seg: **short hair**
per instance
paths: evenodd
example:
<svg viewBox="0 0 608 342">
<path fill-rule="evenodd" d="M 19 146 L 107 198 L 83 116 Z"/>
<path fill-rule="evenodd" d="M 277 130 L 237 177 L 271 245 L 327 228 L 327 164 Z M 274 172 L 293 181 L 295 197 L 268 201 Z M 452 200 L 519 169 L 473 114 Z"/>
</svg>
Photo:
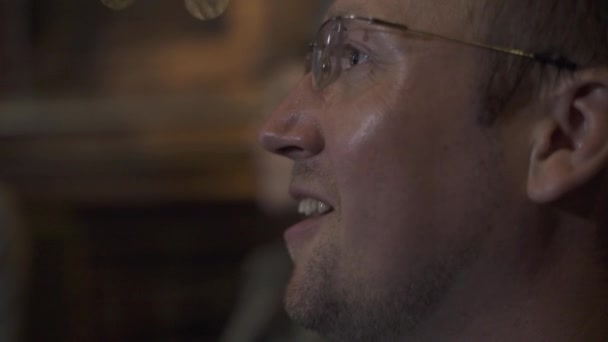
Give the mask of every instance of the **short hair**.
<svg viewBox="0 0 608 342">
<path fill-rule="evenodd" d="M 469 9 L 469 13 L 474 13 L 473 17 L 476 22 L 477 33 L 490 44 L 515 48 L 538 53 L 555 53 L 567 58 L 583 68 L 596 67 L 608 67 L 608 0 L 482 0 L 483 4 L 479 7 Z M 508 116 L 509 108 L 517 105 L 536 95 L 543 85 L 570 75 L 569 71 L 560 70 L 553 66 L 543 65 L 525 58 L 512 57 L 494 53 L 491 58 L 486 58 L 485 67 L 481 76 L 482 111 L 478 119 L 482 124 L 489 125 Z M 598 197 L 593 196 L 596 208 L 593 215 L 603 228 L 600 234 L 600 246 L 606 253 L 606 266 L 608 262 L 608 164 L 595 179 L 600 183 L 594 183 L 592 187 Z"/>
<path fill-rule="evenodd" d="M 584 67 L 603 65 L 608 65 L 608 0 L 483 0 L 481 4 L 476 4 L 476 22 L 483 39 L 490 44 L 515 48 L 538 53 L 557 53 Z M 479 120 L 485 123 L 492 123 L 513 99 L 524 90 L 529 90 L 529 86 L 539 86 L 554 67 L 541 65 L 521 58 L 495 54 L 492 58 L 486 59 L 482 85 L 485 96 L 483 105 L 485 110 Z"/>
</svg>

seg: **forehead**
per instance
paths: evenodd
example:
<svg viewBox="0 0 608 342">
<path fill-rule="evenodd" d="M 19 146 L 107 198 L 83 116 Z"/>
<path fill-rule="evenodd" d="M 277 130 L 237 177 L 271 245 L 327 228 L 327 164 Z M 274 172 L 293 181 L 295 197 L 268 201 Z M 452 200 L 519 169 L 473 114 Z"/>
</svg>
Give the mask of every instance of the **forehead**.
<svg viewBox="0 0 608 342">
<path fill-rule="evenodd" d="M 452 36 L 464 37 L 469 36 L 472 31 L 472 8 L 471 0 L 454 0 L 448 1 L 440 0 L 333 0 L 326 14 L 326 18 L 348 14 L 353 14 L 366 17 L 373 17 L 407 25 L 413 28 L 432 31 L 436 33 L 448 33 Z"/>
</svg>

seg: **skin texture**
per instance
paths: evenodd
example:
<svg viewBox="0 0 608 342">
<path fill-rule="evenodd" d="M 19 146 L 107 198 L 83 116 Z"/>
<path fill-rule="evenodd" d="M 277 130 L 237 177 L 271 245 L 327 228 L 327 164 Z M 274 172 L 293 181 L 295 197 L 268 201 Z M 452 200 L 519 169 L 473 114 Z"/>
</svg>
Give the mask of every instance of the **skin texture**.
<svg viewBox="0 0 608 342">
<path fill-rule="evenodd" d="M 314 197 L 333 205 L 332 213 L 308 221 L 308 229 L 286 239 L 295 267 L 286 294 L 286 310 L 296 321 L 335 340 L 356 341 L 426 340 L 430 341 L 513 340 L 565 340 L 598 336 L 593 317 L 604 317 L 597 309 L 604 271 L 593 258 L 597 228 L 591 220 L 547 206 L 577 186 L 590 180 L 605 164 L 605 139 L 597 138 L 593 162 L 578 161 L 565 171 L 563 163 L 547 163 L 554 152 L 568 155 L 570 161 L 577 150 L 555 141 L 572 141 L 574 136 L 586 136 L 580 126 L 568 128 L 572 111 L 576 90 L 571 81 L 561 92 L 552 88 L 508 108 L 510 118 L 490 127 L 477 124 L 482 102 L 479 86 L 482 73 L 479 61 L 484 52 L 441 41 L 410 39 L 399 34 L 381 33 L 370 37 L 377 55 L 373 62 L 357 65 L 359 74 L 344 72 L 339 81 L 319 93 L 313 89 L 310 74 L 305 76 L 283 103 L 269 116 L 258 137 L 265 148 L 294 161 L 291 190 L 294 197 Z M 327 15 L 356 14 L 377 17 L 435 33 L 471 39 L 474 31 L 466 16 L 469 7 L 459 2 L 377 0 L 336 0 Z M 591 106 L 602 113 L 605 93 L 599 88 Z M 567 173 L 587 164 L 586 173 Z M 589 78 L 605 82 L 595 72 Z"/>
</svg>

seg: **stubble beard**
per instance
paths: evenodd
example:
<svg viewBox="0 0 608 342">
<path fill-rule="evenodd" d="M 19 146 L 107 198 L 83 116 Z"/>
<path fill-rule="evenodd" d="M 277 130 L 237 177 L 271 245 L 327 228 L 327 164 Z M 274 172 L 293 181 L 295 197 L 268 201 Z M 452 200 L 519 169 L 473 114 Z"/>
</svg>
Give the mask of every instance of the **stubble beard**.
<svg viewBox="0 0 608 342">
<path fill-rule="evenodd" d="M 337 249 L 330 242 L 316 247 L 308 263 L 296 267 L 303 267 L 300 276 L 292 276 L 285 295 L 285 308 L 290 317 L 305 328 L 314 331 L 335 341 L 394 341 L 410 336 L 415 336 L 421 323 L 434 313 L 448 293 L 455 278 L 472 259 L 474 254 L 472 248 L 461 248 L 429 262 L 425 267 L 412 272 L 408 280 L 389 284 L 383 289 L 372 288 L 364 279 L 349 279 L 348 275 L 342 277 L 336 272 L 339 258 Z"/>
</svg>

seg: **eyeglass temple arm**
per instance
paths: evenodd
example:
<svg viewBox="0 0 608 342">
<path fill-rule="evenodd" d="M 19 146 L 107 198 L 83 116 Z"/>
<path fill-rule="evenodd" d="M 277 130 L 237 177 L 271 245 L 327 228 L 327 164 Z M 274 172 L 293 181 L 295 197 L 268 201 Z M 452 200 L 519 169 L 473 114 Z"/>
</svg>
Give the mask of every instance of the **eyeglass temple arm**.
<svg viewBox="0 0 608 342">
<path fill-rule="evenodd" d="M 459 39 L 444 36 L 431 33 L 418 31 L 410 28 L 408 26 L 385 21 L 373 18 L 361 18 L 368 21 L 369 23 L 378 24 L 417 34 L 423 36 L 440 39 L 457 43 L 490 50 L 532 59 L 543 64 L 555 65 L 556 67 L 574 71 L 580 67 L 575 63 L 561 55 L 553 53 L 532 53 L 517 49 L 507 48 Z M 357 18 L 354 16 L 346 16 L 352 18 Z"/>
<path fill-rule="evenodd" d="M 513 55 L 532 59 L 543 64 L 553 65 L 559 68 L 575 71 L 580 66 L 561 55 L 553 53 L 532 53 L 517 49 L 507 48 L 475 42 L 461 40 L 443 36 L 439 36 L 431 34 L 433 36 L 446 40 L 481 48 L 492 50 L 494 51 Z M 420 32 L 416 32 L 416 33 L 420 34 Z"/>
</svg>

